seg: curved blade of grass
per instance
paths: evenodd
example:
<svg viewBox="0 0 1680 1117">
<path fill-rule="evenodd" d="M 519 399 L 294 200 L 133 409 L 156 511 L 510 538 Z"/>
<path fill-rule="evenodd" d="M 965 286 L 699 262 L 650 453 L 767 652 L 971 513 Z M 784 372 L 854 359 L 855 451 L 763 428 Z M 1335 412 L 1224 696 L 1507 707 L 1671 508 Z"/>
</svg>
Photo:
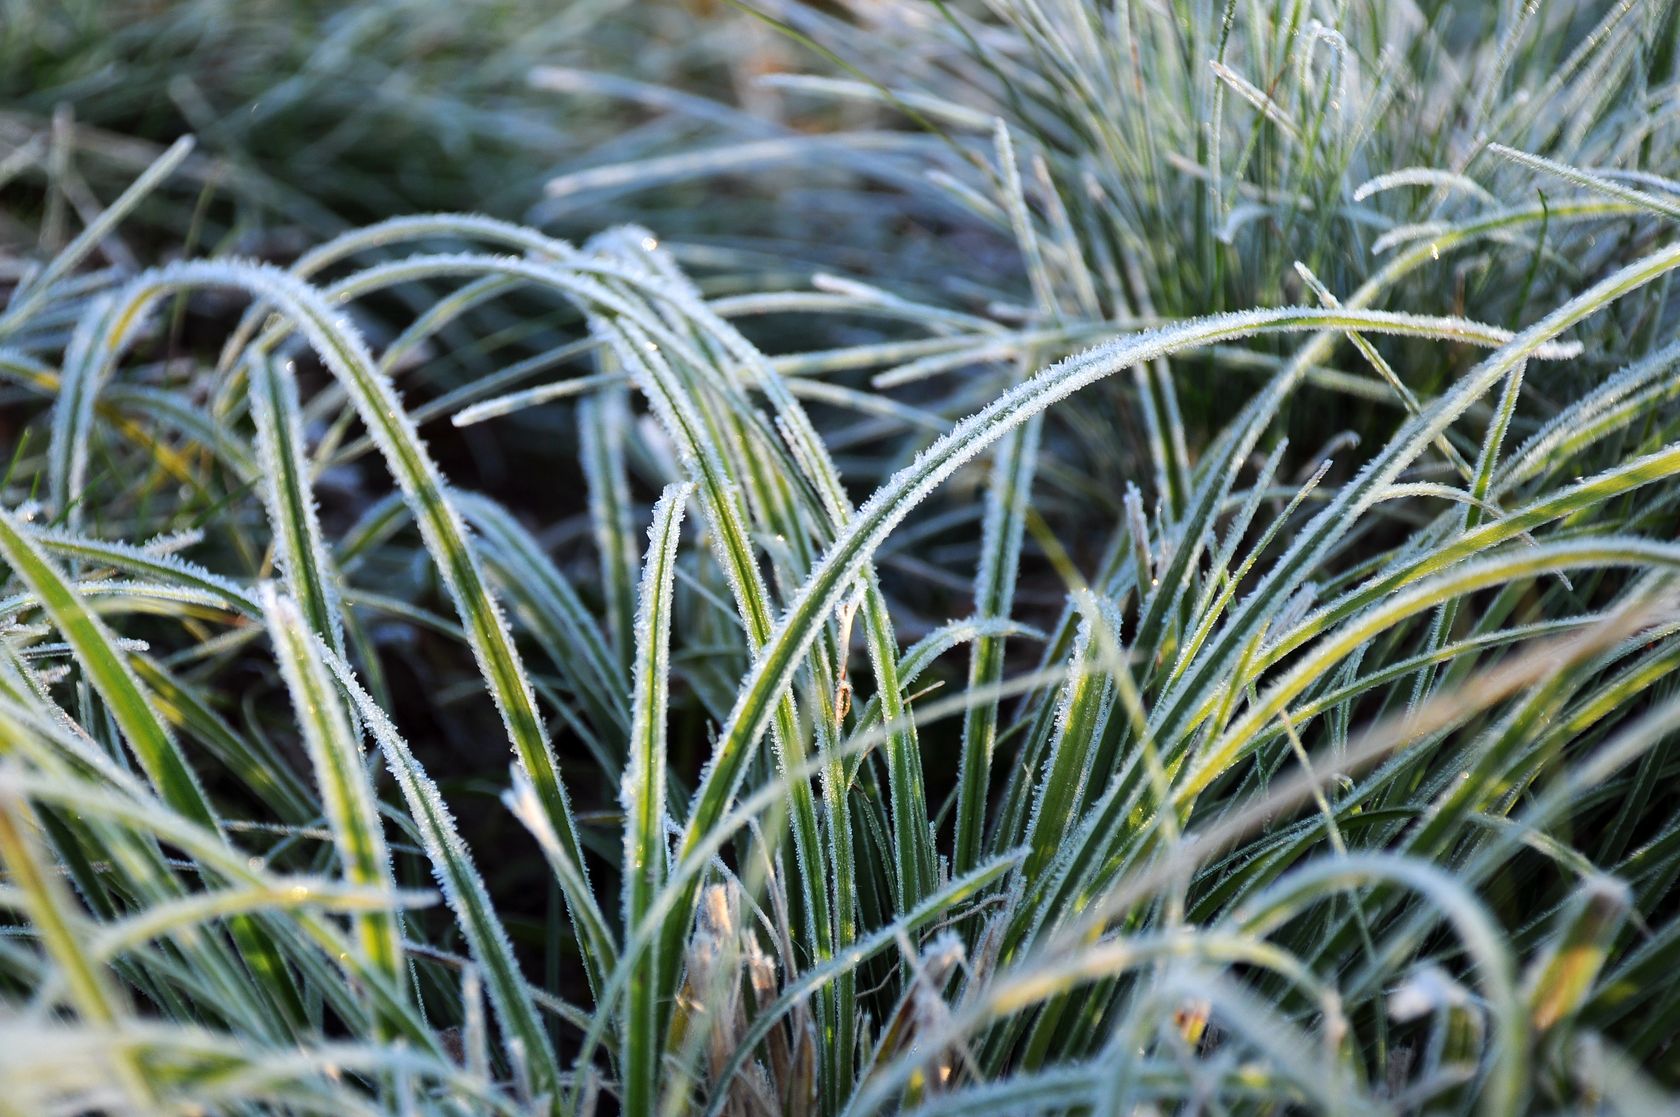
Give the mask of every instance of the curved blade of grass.
<svg viewBox="0 0 1680 1117">
<path fill-rule="evenodd" d="M 537 1014 L 500 918 L 451 815 L 436 787 L 386 715 L 359 684 L 347 665 L 335 656 L 321 656 L 358 711 L 371 736 L 380 747 L 418 830 L 438 883 L 478 966 L 483 970 L 490 998 L 510 1051 L 512 1066 L 529 1068 L 535 1093 L 553 1096 L 561 1077 L 547 1032 Z"/>
<path fill-rule="evenodd" d="M 216 261 L 175 264 L 138 277 L 122 295 L 110 345 L 121 346 L 149 307 L 169 291 L 208 287 L 232 287 L 269 301 L 295 323 L 351 398 L 409 504 L 469 636 L 470 643 L 520 763 L 528 773 L 557 834 L 582 873 L 586 870 L 566 791 L 526 673 L 503 618 L 487 588 L 479 563 L 441 476 L 386 376 L 382 375 L 361 340 L 316 291 L 286 273 L 263 265 Z M 574 908 L 588 903 L 586 896 L 567 897 Z M 597 975 L 600 963 L 586 955 L 586 966 Z"/>
</svg>

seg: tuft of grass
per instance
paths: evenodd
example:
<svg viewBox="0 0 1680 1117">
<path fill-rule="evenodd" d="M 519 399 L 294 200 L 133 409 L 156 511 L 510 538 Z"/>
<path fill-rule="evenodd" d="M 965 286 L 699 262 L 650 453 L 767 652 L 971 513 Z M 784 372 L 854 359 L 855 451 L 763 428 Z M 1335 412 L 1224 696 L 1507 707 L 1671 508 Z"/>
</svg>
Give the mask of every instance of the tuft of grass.
<svg viewBox="0 0 1680 1117">
<path fill-rule="evenodd" d="M 561 167 L 527 223 L 471 214 L 398 215 L 342 178 L 373 224 L 325 224 L 287 267 L 201 246 L 152 267 L 119 234 L 179 235 L 159 203 L 204 170 L 183 141 L 99 210 L 67 171 L 64 123 L 3 163 L 48 174 L 37 257 L 8 268 L 0 329 L 1 430 L 17 432 L 0 489 L 0 1096 L 13 1112 L 669 1114 L 1660 1113 L 1675 1106 L 1680 818 L 1680 391 L 1673 166 L 1678 16 L 1666 0 L 1559 6 L 1219 0 L 765 3 L 706 26 L 774 32 L 818 72 L 769 75 L 753 113 L 689 89 L 549 67 L 543 88 L 619 98 L 728 135 L 627 133 L 617 156 Z M 667 231 L 627 222 L 572 242 L 542 224 L 587 199 L 654 220 L 718 175 L 771 166 L 777 213 L 761 223 L 726 206 Z M 472 137 L 460 174 L 514 176 L 492 118 L 431 105 L 418 118 Z M 175 41 L 191 4 L 93 35 Z M 322 87 L 342 98 L 363 69 L 338 56 Z M 385 25 L 383 8 L 356 4 L 341 33 Z M 496 56 L 495 72 L 534 65 L 528 43 Z M 400 185 L 405 156 L 360 152 Z"/>
</svg>

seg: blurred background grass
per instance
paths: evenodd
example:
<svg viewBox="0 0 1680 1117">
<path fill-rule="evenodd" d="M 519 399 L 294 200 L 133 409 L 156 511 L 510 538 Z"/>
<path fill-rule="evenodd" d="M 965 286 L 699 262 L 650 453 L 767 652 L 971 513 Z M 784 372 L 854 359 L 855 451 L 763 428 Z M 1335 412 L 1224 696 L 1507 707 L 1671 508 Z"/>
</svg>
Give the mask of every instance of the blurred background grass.
<svg viewBox="0 0 1680 1117">
<path fill-rule="evenodd" d="M 409 211 L 468 210 L 518 219 L 530 208 L 547 176 L 587 161 L 588 152 L 607 143 L 629 151 L 675 137 L 637 129 L 634 106 L 561 97 L 532 83 L 538 65 L 576 65 L 725 91 L 735 79 L 718 22 L 680 4 L 587 0 L 556 5 L 520 0 L 364 0 L 347 4 L 275 1 L 9 3 L 0 40 L 0 92 L 9 142 L 31 135 L 55 145 L 52 157 L 84 178 L 90 189 L 131 178 L 140 140 L 161 144 L 192 131 L 219 178 L 218 189 L 246 205 L 238 218 L 297 221 L 312 235 Z"/>
</svg>

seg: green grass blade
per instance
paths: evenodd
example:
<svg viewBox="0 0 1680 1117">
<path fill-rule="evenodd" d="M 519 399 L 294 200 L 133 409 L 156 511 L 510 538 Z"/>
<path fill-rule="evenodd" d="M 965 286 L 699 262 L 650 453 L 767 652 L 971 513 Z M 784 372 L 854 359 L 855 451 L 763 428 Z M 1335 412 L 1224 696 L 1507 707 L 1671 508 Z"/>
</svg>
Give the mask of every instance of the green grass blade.
<svg viewBox="0 0 1680 1117">
<path fill-rule="evenodd" d="M 363 888 L 394 892 L 390 861 L 374 792 L 352 724 L 334 686 L 331 674 L 313 648 L 312 626 L 295 603 L 266 584 L 258 591 L 272 644 L 293 703 L 343 870 L 350 883 Z M 359 940 L 369 963 L 389 975 L 393 988 L 402 988 L 404 960 L 397 923 L 390 911 L 358 915 Z"/>
<path fill-rule="evenodd" d="M 998 447 L 983 523 L 981 561 L 975 577 L 975 612 L 980 620 L 1007 620 L 1011 611 L 1027 507 L 1038 450 L 1040 421 L 1032 421 L 1005 437 Z M 997 731 L 998 707 L 995 700 L 978 704 L 965 717 L 953 847 L 953 871 L 961 875 L 979 860 L 990 794 L 990 772 Z M 1003 674 L 1004 638 L 982 634 L 973 641 L 968 684 L 970 689 L 995 686 Z"/>
<path fill-rule="evenodd" d="M 300 410 L 293 372 L 279 368 L 274 360 L 255 359 L 248 364 L 252 411 L 256 421 L 264 500 L 275 541 L 278 564 L 288 591 L 310 627 L 339 654 L 343 655 L 343 628 L 333 570 L 325 548 L 312 493 L 308 457 L 303 442 Z"/>
<path fill-rule="evenodd" d="M 666 850 L 666 719 L 670 666 L 670 634 L 677 548 L 684 506 L 694 490 L 691 485 L 668 486 L 655 506 L 638 598 L 637 645 L 634 679 L 635 708 L 630 757 L 621 794 L 625 815 L 624 854 L 624 917 L 626 928 L 635 928 L 645 916 L 663 879 Z M 628 994 L 623 1040 L 625 1113 L 650 1117 L 658 1096 L 657 1065 L 661 1044 L 656 1000 L 661 990 L 657 952 L 645 952 L 637 961 Z"/>
</svg>

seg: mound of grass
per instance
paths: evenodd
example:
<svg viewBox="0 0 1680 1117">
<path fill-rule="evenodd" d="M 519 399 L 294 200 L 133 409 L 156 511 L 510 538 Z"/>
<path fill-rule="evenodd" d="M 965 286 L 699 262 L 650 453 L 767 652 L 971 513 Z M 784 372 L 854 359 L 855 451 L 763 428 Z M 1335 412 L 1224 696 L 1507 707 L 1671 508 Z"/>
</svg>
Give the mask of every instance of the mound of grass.
<svg viewBox="0 0 1680 1117">
<path fill-rule="evenodd" d="M 119 197 L 83 207 L 61 164 L 33 221 L 83 222 L 56 253 L 10 262 L 0 344 L 10 451 L 0 490 L 1 1101 L 15 1113 L 1292 1113 L 1664 1113 L 1677 1084 L 1680 699 L 1680 338 L 1673 300 L 1675 14 L 1666 0 L 1576 6 L 1217 0 L 776 3 L 751 10 L 820 70 L 768 79 L 778 98 L 820 100 L 824 131 L 637 84 L 643 107 L 726 125 L 724 140 L 677 134 L 558 169 L 524 223 L 477 215 L 395 216 L 340 229 L 407 200 L 394 154 L 388 195 L 295 192 L 333 217 L 282 268 L 157 215 L 199 188 L 189 143 L 168 147 Z M 666 228 L 623 223 L 572 243 L 543 230 L 573 205 L 666 216 L 711 178 L 773 168 L 776 213 L 729 205 Z M 466 115 L 464 176 L 519 182 L 489 122 Z M 600 75 L 548 71 L 551 86 L 626 91 Z M 194 4 L 134 23 L 163 44 Z M 241 42 L 237 12 L 217 10 L 207 42 Z"/>
</svg>

